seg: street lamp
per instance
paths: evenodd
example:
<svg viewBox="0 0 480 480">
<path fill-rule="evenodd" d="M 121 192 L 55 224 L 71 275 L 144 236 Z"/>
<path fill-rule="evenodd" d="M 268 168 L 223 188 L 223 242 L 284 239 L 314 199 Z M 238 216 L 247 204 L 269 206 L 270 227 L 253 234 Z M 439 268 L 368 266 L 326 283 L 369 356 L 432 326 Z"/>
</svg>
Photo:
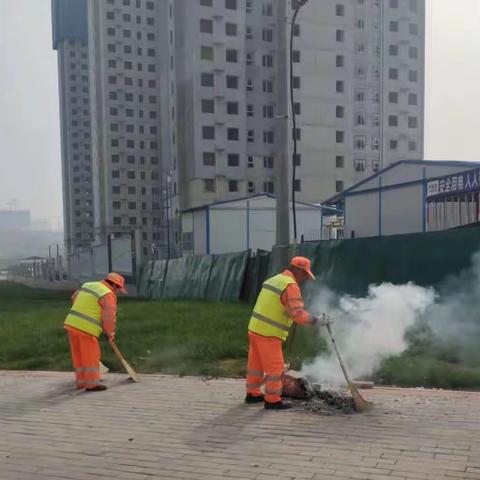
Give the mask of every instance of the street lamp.
<svg viewBox="0 0 480 480">
<path fill-rule="evenodd" d="M 296 19 L 300 10 L 309 0 L 291 0 L 291 6 L 294 11 L 291 24 L 290 37 L 289 59 L 290 65 L 290 99 L 291 103 L 292 125 L 293 154 L 292 157 L 292 207 L 294 238 L 294 243 L 297 244 L 297 230 L 296 207 L 295 189 L 296 177 L 297 142 L 296 118 L 294 97 L 293 80 L 293 44 L 294 30 L 296 22 Z"/>
</svg>

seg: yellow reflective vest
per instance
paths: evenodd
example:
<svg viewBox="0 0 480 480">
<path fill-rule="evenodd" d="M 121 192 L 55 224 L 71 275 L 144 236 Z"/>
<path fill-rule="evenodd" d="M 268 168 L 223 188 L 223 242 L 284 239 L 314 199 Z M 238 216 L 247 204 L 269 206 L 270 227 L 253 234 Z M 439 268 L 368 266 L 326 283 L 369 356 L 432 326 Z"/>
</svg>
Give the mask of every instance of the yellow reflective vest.
<svg viewBox="0 0 480 480">
<path fill-rule="evenodd" d="M 78 292 L 71 309 L 65 320 L 64 324 L 94 336 L 99 337 L 103 330 L 102 326 L 101 311 L 101 307 L 98 302 L 102 298 L 112 291 L 101 282 L 89 282 L 82 285 Z"/>
<path fill-rule="evenodd" d="M 249 331 L 265 336 L 278 338 L 284 341 L 288 335 L 289 329 L 293 322 L 282 303 L 281 302 L 281 295 L 288 285 L 297 283 L 292 277 L 283 274 L 279 274 L 265 281 L 254 308 L 248 327 Z"/>
</svg>

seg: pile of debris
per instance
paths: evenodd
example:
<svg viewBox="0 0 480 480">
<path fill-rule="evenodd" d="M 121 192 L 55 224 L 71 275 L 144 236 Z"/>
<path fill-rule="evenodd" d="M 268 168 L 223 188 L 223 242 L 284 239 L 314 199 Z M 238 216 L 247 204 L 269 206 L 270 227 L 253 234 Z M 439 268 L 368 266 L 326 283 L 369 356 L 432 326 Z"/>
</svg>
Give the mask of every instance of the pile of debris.
<svg viewBox="0 0 480 480">
<path fill-rule="evenodd" d="M 296 409 L 307 411 L 323 415 L 351 414 L 356 411 L 353 399 L 350 395 L 331 390 L 322 390 L 321 386 L 313 383 L 307 378 L 298 377 L 287 374 L 283 376 L 283 396 L 293 400 Z"/>
</svg>

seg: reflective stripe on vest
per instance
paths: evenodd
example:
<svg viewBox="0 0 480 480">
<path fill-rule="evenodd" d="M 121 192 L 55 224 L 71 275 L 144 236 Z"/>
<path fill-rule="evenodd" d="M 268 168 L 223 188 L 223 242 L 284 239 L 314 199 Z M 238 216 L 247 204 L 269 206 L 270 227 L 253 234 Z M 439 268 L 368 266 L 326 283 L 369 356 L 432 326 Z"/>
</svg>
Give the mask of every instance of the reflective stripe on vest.
<svg viewBox="0 0 480 480">
<path fill-rule="evenodd" d="M 82 285 L 78 292 L 73 305 L 64 323 L 67 325 L 86 333 L 98 337 L 102 332 L 101 308 L 98 301 L 112 291 L 101 282 L 90 282 Z"/>
<path fill-rule="evenodd" d="M 251 332 L 270 337 L 275 337 L 284 340 L 287 338 L 289 329 L 292 323 L 292 321 L 281 302 L 281 295 L 288 285 L 297 283 L 292 277 L 283 274 L 279 274 L 265 281 L 254 308 L 248 328 Z"/>
</svg>

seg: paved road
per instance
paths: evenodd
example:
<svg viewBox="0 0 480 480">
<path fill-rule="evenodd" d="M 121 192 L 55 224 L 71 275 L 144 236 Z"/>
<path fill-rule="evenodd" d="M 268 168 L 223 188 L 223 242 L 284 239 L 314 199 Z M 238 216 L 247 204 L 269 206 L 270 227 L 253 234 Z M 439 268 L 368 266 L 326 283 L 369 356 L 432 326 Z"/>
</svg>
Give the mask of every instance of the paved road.
<svg viewBox="0 0 480 480">
<path fill-rule="evenodd" d="M 284 480 L 305 479 L 439 480 L 480 479 L 480 393 L 378 388 L 363 393 L 377 405 L 371 413 L 346 416 L 321 416 L 297 411 L 281 412 L 264 411 L 259 405 L 243 405 L 243 382 L 235 379 L 203 380 L 199 378 L 166 376 L 143 376 L 140 384 L 129 384 L 122 375 L 108 375 L 107 382 L 112 388 L 103 393 L 74 392 L 71 374 L 62 373 L 0 372 L 0 480 L 44 480 L 69 479 L 73 480 L 230 479 Z"/>
</svg>

